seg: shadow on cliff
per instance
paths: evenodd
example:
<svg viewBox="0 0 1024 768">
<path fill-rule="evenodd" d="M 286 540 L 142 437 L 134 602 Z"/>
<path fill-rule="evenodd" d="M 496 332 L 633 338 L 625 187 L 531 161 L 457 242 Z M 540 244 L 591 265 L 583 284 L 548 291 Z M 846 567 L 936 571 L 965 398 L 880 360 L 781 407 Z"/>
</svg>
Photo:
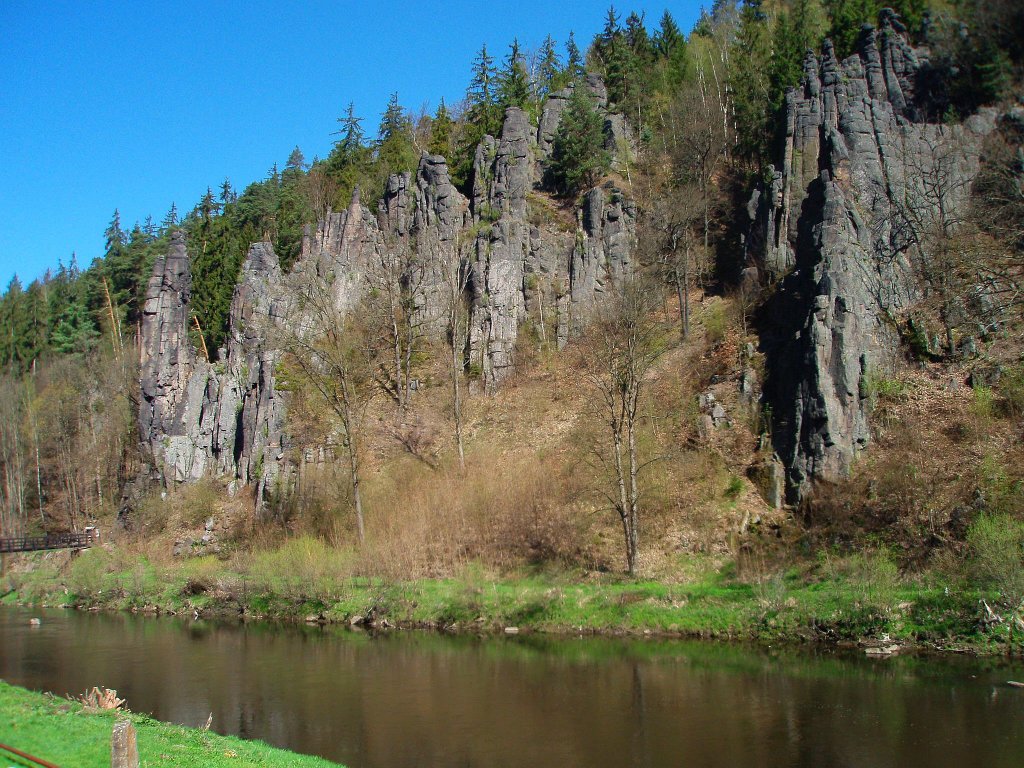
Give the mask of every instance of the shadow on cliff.
<svg viewBox="0 0 1024 768">
<path fill-rule="evenodd" d="M 795 252 L 795 266 L 769 294 L 752 318 L 760 339 L 760 350 L 765 356 L 767 366 L 763 394 L 765 407 L 770 411 L 771 437 L 774 450 L 787 466 L 791 466 L 803 433 L 798 412 L 801 399 L 806 396 L 808 356 L 811 352 L 806 347 L 805 331 L 817 289 L 815 269 L 821 258 L 818 246 L 816 228 L 823 218 L 825 195 L 825 183 L 818 177 L 809 186 L 800 212 Z"/>
</svg>

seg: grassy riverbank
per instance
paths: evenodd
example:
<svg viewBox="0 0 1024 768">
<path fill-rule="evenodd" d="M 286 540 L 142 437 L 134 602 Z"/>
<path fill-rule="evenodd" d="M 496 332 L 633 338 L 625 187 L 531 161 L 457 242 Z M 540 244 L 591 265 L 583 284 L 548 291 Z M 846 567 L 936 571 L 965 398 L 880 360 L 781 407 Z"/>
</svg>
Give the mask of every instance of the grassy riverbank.
<svg viewBox="0 0 1024 768">
<path fill-rule="evenodd" d="M 142 765 L 192 766 L 205 768 L 259 766 L 302 768 L 326 768 L 337 765 L 317 757 L 300 755 L 271 747 L 261 742 L 244 740 L 201 730 L 163 723 L 143 715 L 122 712 L 89 710 L 80 703 L 26 690 L 0 681 L 0 742 L 58 765 L 80 768 L 99 768 L 111 765 L 111 733 L 117 719 L 129 718 L 135 726 Z M 1 753 L 7 764 L 20 764 L 5 753 Z"/>
<path fill-rule="evenodd" d="M 457 578 L 398 581 L 333 576 L 345 554 L 311 538 L 298 538 L 273 551 L 256 552 L 224 562 L 209 556 L 158 566 L 141 555 L 101 547 L 73 557 L 38 554 L 7 574 L 3 601 L 11 603 L 263 619 L 431 628 L 475 632 L 500 632 L 511 626 L 523 631 L 649 634 L 781 642 L 880 642 L 886 637 L 901 644 L 996 654 L 1018 647 L 1007 611 L 1001 623 L 987 624 L 986 603 L 999 611 L 1000 594 L 939 575 L 902 576 L 884 553 L 825 559 L 762 580 L 738 579 L 731 563 L 702 558 L 689 559 L 671 582 L 630 580 L 613 574 L 578 574 L 550 571 L 495 576 L 471 564 Z"/>
</svg>

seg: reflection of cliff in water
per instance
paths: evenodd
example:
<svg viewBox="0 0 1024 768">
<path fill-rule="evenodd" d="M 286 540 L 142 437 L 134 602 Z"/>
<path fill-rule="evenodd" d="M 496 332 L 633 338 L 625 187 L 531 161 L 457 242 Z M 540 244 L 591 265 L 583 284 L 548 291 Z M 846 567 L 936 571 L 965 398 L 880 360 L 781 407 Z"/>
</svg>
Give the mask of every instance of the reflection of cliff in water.
<svg viewBox="0 0 1024 768">
<path fill-rule="evenodd" d="M 1016 766 L 1024 764 L 1024 695 L 1000 685 L 1024 670 L 967 662 L 898 658 L 878 661 L 794 652 L 781 654 L 721 645 L 521 637 L 488 639 L 405 633 L 373 638 L 329 628 L 281 629 L 75 613 L 44 614 L 42 627 L 29 627 L 27 612 L 0 610 L 0 676 L 14 684 L 72 694 L 98 684 L 116 688 L 133 709 L 183 724 L 200 725 L 212 711 L 214 729 L 337 760 L 349 766 L 680 766 Z"/>
</svg>

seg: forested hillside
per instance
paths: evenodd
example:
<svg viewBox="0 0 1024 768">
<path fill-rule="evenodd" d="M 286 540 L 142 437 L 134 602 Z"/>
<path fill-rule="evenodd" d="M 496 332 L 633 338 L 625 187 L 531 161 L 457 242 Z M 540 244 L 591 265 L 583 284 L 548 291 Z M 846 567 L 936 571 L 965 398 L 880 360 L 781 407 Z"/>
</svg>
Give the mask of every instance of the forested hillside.
<svg viewBox="0 0 1024 768">
<path fill-rule="evenodd" d="M 228 179 L 197 192 L 198 202 L 126 228 L 116 210 L 106 230 L 106 250 L 83 269 L 75 257 L 25 286 L 15 277 L 0 300 L 0 531 L 74 530 L 94 520 L 169 557 L 249 551 L 266 531 L 314 536 L 353 555 L 337 568 L 348 573 L 448 575 L 473 562 L 505 571 L 527 565 L 684 578 L 680 553 L 723 556 L 755 578 L 832 546 L 878 545 L 903 568 L 920 569 L 1006 544 L 1011 572 L 1022 567 L 1011 551 L 1024 540 L 1020 439 L 1024 405 L 1021 324 L 1024 234 L 1023 8 L 1011 0 L 910 0 L 884 4 L 866 0 L 716 1 L 687 35 L 667 11 L 658 21 L 610 7 L 602 30 L 588 45 L 573 38 L 476 54 L 463 101 L 416 114 L 392 98 L 375 129 L 350 104 L 338 118 L 330 155 L 309 160 L 297 146 L 284 164 L 238 192 Z"/>
</svg>

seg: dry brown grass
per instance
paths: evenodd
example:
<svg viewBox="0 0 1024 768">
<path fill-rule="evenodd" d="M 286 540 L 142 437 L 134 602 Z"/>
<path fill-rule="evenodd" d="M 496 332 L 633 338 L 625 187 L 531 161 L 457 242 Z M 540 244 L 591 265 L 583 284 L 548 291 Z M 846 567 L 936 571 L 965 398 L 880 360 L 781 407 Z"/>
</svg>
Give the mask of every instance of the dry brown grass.
<svg viewBox="0 0 1024 768">
<path fill-rule="evenodd" d="M 368 415 L 365 439 L 364 505 L 367 511 L 367 541 L 353 566 L 360 574 L 390 577 L 458 575 L 469 563 L 498 571 L 548 564 L 583 570 L 620 570 L 623 559 L 620 522 L 605 498 L 611 470 L 601 459 L 605 430 L 586 382 L 587 360 L 538 348 L 521 357 L 520 369 L 493 395 L 474 393 L 465 406 L 466 469 L 459 471 L 452 451 L 450 397 L 444 369 L 425 363 L 419 375 L 426 385 L 416 393 L 410 414 L 403 418 L 425 436 L 417 453 L 400 439 L 393 405 L 377 401 Z M 679 572 L 680 556 L 704 553 L 718 558 L 734 551 L 745 525 L 773 515 L 745 475 L 745 467 L 756 459 L 757 437 L 751 429 L 752 420 L 737 395 L 741 349 L 746 340 L 740 334 L 729 299 L 713 298 L 704 303 L 715 325 L 713 334 L 703 331 L 704 310 L 696 311 L 693 331 L 687 343 L 670 348 L 647 380 L 641 452 L 651 463 L 643 474 L 641 572 L 671 581 Z M 309 467 L 303 473 L 293 510 L 282 517 L 288 532 L 313 534 L 347 547 L 355 539 L 345 468 Z M 704 435 L 695 399 L 709 385 L 730 414 L 732 425 Z M 676 308 L 670 300 L 658 315 L 668 338 L 675 339 Z M 716 384 L 708 385 L 712 369 L 720 375 Z"/>
<path fill-rule="evenodd" d="M 820 486 L 806 508 L 808 520 L 815 526 L 816 534 L 841 545 L 853 545 L 867 534 L 897 545 L 911 562 L 929 557 L 937 548 L 956 546 L 966 532 L 966 518 L 974 516 L 980 495 L 984 503 L 990 503 L 992 480 L 985 477 L 994 464 L 1002 472 L 1019 473 L 1023 460 L 1018 423 L 993 413 L 986 395 L 965 386 L 966 371 L 934 364 L 925 368 L 906 368 L 897 372 L 898 385 L 889 388 L 894 394 L 880 399 L 873 417 L 875 440 L 858 462 L 850 479 L 834 485 Z"/>
</svg>

